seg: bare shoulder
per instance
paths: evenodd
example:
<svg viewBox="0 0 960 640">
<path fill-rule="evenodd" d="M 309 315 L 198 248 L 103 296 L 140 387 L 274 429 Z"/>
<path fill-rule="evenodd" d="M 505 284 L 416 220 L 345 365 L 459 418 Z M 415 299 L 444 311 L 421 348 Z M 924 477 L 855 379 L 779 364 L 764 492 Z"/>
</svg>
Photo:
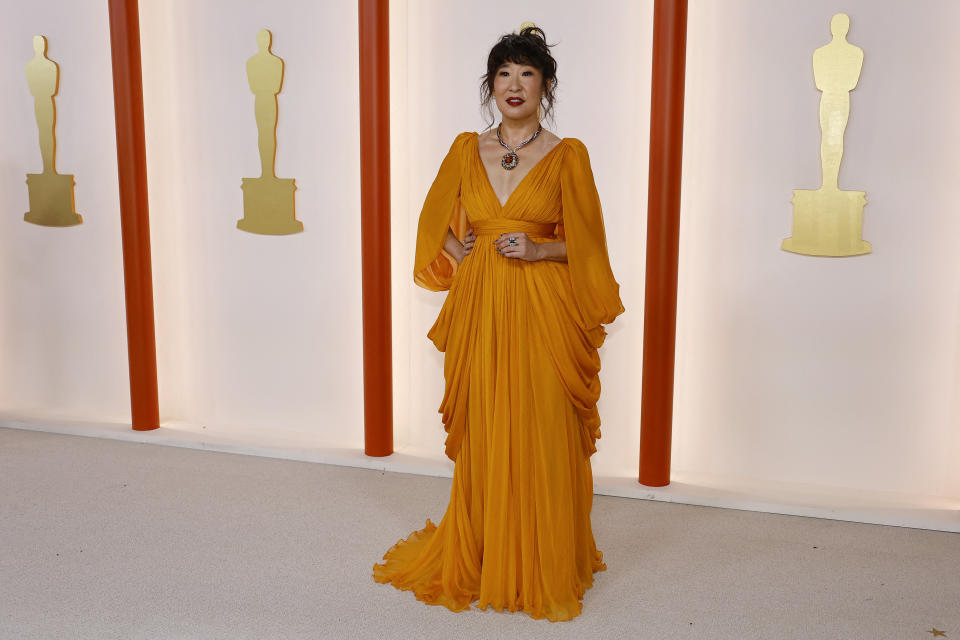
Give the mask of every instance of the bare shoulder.
<svg viewBox="0 0 960 640">
<path fill-rule="evenodd" d="M 545 150 L 549 152 L 551 150 L 563 140 L 554 133 L 546 129 L 543 129 L 539 137 L 543 142 Z"/>
<path fill-rule="evenodd" d="M 478 139 L 478 146 L 482 149 L 495 146 L 499 148 L 499 144 L 497 140 L 496 131 L 492 129 L 489 129 L 478 134 L 477 141 Z"/>
<path fill-rule="evenodd" d="M 552 151 L 556 146 L 562 142 L 562 139 L 552 132 L 546 129 L 542 129 L 536 140 L 528 146 L 527 153 L 531 154 L 534 158 L 538 159 L 543 157 Z M 497 142 L 495 136 L 493 141 Z"/>
</svg>

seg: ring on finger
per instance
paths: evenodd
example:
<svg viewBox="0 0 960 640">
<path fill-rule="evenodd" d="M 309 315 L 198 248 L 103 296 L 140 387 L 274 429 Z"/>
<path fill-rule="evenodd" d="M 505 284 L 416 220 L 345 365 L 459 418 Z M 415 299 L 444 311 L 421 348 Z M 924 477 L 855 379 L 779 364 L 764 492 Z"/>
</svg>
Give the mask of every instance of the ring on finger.
<svg viewBox="0 0 960 640">
<path fill-rule="evenodd" d="M 515 237 L 510 237 L 509 240 L 509 245 L 514 246 L 517 244 L 516 239 Z"/>
</svg>

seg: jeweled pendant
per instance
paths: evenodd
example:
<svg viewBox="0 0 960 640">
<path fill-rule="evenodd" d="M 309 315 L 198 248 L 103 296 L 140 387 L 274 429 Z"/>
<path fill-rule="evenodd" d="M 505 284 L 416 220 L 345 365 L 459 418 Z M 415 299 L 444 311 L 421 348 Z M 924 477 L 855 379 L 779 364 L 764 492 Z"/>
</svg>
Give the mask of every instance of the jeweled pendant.
<svg viewBox="0 0 960 640">
<path fill-rule="evenodd" d="M 508 170 L 512 170 L 518 165 L 519 161 L 519 157 L 515 152 L 511 152 L 502 156 L 501 165 L 504 169 Z"/>
</svg>

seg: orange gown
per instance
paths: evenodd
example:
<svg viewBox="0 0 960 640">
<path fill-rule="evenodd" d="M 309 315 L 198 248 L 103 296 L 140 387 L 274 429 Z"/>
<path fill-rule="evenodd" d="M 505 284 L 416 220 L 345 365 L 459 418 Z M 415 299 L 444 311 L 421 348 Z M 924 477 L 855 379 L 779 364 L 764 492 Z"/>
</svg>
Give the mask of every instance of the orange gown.
<svg viewBox="0 0 960 640">
<path fill-rule="evenodd" d="M 419 221 L 414 274 L 415 283 L 430 290 L 450 290 L 437 320 L 427 336 L 444 354 L 445 390 L 440 410 L 446 433 L 446 453 L 455 463 L 450 503 L 438 526 L 427 519 L 426 527 L 397 542 L 372 569 L 376 581 L 414 592 L 418 600 L 460 611 L 477 601 L 477 607 L 524 611 L 535 618 L 566 621 L 581 613 L 584 591 L 593 584 L 593 572 L 605 569 L 589 523 L 593 492 L 590 458 L 601 431 L 596 404 L 600 393 L 598 350 L 606 334 L 602 324 L 611 322 L 623 309 L 607 255 L 601 209 L 585 145 L 573 138 L 564 138 L 526 174 L 502 207 L 480 159 L 476 132 L 457 136 L 427 196 Z M 568 262 L 519 260 L 501 257 L 492 244 L 497 235 L 523 231 L 535 242 L 565 239 Z M 473 251 L 460 264 L 442 248 L 449 228 L 462 240 L 469 226 L 478 235 Z"/>
</svg>

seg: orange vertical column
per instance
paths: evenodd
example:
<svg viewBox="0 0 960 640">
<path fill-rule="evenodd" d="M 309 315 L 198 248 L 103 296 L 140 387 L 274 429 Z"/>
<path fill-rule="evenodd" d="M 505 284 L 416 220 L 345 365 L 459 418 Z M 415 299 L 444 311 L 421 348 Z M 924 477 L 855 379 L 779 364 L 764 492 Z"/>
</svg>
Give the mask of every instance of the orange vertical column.
<svg viewBox="0 0 960 640">
<path fill-rule="evenodd" d="M 393 432 L 390 243 L 390 145 L 388 0 L 359 0 L 360 155 L 361 167 L 361 230 L 365 449 L 367 456 L 386 456 L 393 453 Z"/>
<path fill-rule="evenodd" d="M 653 47 L 647 241 L 642 383 L 639 482 L 648 486 L 664 486 L 670 483 L 670 469 L 673 405 L 681 180 L 683 129 L 687 0 L 655 0 Z"/>
<path fill-rule="evenodd" d="M 108 0 L 110 22 L 120 206 L 132 418 L 134 430 L 150 430 L 159 427 L 156 354 L 146 168 L 139 21 L 137 0 Z"/>
</svg>

